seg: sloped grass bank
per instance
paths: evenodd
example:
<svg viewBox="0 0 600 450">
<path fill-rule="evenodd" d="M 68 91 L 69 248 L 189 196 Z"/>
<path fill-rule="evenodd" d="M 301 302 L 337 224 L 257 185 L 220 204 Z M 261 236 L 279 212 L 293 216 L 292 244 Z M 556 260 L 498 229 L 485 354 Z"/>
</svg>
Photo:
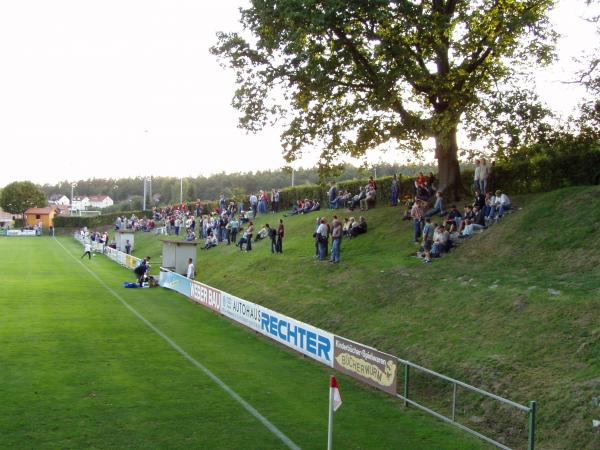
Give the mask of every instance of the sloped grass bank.
<svg viewBox="0 0 600 450">
<path fill-rule="evenodd" d="M 521 403 L 534 399 L 538 401 L 538 441 L 542 448 L 600 448 L 600 437 L 592 430 L 591 421 L 599 415 L 591 400 L 600 388 L 600 193 L 599 187 L 565 189 L 515 199 L 520 209 L 483 233 L 473 237 L 450 254 L 427 266 L 411 255 L 415 250 L 410 222 L 401 221 L 402 210 L 383 206 L 364 213 L 369 223 L 369 233 L 342 243 L 342 264 L 335 265 L 315 260 L 312 234 L 317 214 L 285 218 L 286 232 L 283 255 L 271 255 L 267 241 L 257 243 L 249 254 L 227 245 L 198 253 L 199 280 L 312 324 L 455 377 Z M 508 442 L 522 442 L 523 430 L 508 413 L 477 404 L 464 394 L 461 409 L 472 426 L 486 425 L 509 435 Z M 153 234 L 136 235 L 137 253 L 160 257 L 160 244 Z M 439 389 L 423 380 L 422 398 L 434 402 Z M 261 215 L 256 222 L 275 224 L 280 216 Z M 361 214 L 337 210 L 340 217 Z M 486 413 L 497 418 L 486 422 Z M 329 218 L 334 213 L 322 210 Z"/>
</svg>

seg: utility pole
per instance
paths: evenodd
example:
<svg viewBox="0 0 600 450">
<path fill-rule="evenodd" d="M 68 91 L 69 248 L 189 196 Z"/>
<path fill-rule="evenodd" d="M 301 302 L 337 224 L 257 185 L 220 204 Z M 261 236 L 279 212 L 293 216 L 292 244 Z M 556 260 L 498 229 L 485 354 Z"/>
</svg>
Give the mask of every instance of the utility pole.
<svg viewBox="0 0 600 450">
<path fill-rule="evenodd" d="M 146 204 L 147 186 L 147 179 L 144 175 L 143 182 L 143 206 L 142 210 L 145 211 L 146 209 Z"/>
</svg>

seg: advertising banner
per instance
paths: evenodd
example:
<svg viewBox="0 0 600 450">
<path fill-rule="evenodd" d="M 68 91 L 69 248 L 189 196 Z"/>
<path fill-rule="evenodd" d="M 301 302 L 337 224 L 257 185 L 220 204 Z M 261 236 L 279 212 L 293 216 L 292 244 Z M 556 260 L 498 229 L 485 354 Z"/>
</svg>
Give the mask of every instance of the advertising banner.
<svg viewBox="0 0 600 450">
<path fill-rule="evenodd" d="M 6 236 L 36 236 L 36 231 L 34 230 L 22 230 L 8 229 L 10 230 L 6 230 Z"/>
<path fill-rule="evenodd" d="M 261 312 L 263 308 L 259 305 L 247 301 L 224 292 L 222 292 L 221 300 L 220 313 L 229 318 L 255 331 L 260 332 L 260 326 L 262 314 Z"/>
<path fill-rule="evenodd" d="M 190 297 L 190 280 L 183 276 L 172 272 L 163 272 L 161 271 L 159 279 L 159 286 L 174 290 L 178 292 L 187 297 Z"/>
<path fill-rule="evenodd" d="M 137 267 L 139 260 L 139 259 L 131 255 L 125 254 L 124 259 L 125 257 L 125 266 L 129 268 L 130 269 L 134 269 Z"/>
<path fill-rule="evenodd" d="M 1 228 L 0 231 L 0 236 L 6 236 L 7 234 L 7 230 L 3 228 Z"/>
<path fill-rule="evenodd" d="M 398 362 L 396 357 L 386 354 L 367 346 L 336 336 L 335 337 L 334 360 L 335 358 L 334 368 L 339 371 L 344 373 L 390 394 L 395 395 L 397 386 L 397 378 Z"/>
<path fill-rule="evenodd" d="M 222 296 L 222 292 L 204 284 L 196 281 L 190 281 L 190 296 L 194 301 L 215 311 L 219 312 L 221 308 Z"/>
<path fill-rule="evenodd" d="M 328 366 L 333 367 L 334 363 L 333 353 L 334 335 L 312 326 L 265 308 L 262 308 L 261 313 L 260 329 L 259 332 L 291 348 Z"/>
</svg>

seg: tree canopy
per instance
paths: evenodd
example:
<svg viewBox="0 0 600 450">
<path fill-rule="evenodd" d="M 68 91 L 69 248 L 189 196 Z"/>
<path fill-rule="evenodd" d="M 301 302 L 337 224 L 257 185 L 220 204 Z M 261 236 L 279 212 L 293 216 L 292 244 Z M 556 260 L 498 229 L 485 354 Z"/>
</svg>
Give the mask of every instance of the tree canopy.
<svg viewBox="0 0 600 450">
<path fill-rule="evenodd" d="M 13 214 L 23 214 L 29 207 L 43 207 L 47 205 L 47 200 L 43 191 L 37 186 L 31 182 L 27 181 L 20 182 L 13 182 L 4 187 L 0 195 L 0 206 L 6 211 Z"/>
<path fill-rule="evenodd" d="M 478 111 L 480 95 L 494 91 L 496 84 L 511 76 L 516 64 L 544 64 L 551 61 L 555 36 L 548 23 L 547 14 L 555 0 L 251 0 L 251 7 L 241 10 L 241 22 L 249 36 L 245 37 L 238 33 L 220 33 L 212 52 L 236 73 L 238 87 L 232 104 L 241 112 L 240 126 L 252 131 L 258 130 L 271 121 L 283 119 L 285 126 L 282 142 L 286 159 L 291 162 L 308 146 L 320 146 L 322 165 L 329 166 L 341 155 L 362 156 L 369 149 L 388 143 L 419 149 L 424 139 L 435 138 L 441 190 L 461 190 L 458 166 L 456 132 L 464 116 Z"/>
</svg>

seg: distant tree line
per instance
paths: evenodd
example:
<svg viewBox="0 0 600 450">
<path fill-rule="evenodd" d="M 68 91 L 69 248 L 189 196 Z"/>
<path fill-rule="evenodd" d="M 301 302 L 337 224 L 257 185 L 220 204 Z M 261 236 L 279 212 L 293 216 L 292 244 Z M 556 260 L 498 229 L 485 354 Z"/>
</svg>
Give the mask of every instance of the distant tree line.
<svg viewBox="0 0 600 450">
<path fill-rule="evenodd" d="M 222 194 L 229 198 L 238 198 L 260 190 L 282 189 L 292 185 L 292 171 L 285 169 L 263 171 L 228 173 L 222 172 L 209 176 L 187 177 L 183 178 L 183 201 L 208 200 L 216 200 Z M 110 210 L 141 210 L 143 195 L 143 177 L 134 178 L 95 178 L 83 180 L 67 180 L 54 184 L 43 184 L 42 189 L 48 197 L 54 194 L 61 194 L 71 198 L 71 184 L 75 182 L 74 196 L 109 195 L 116 203 Z M 369 168 L 346 165 L 334 178 L 339 181 L 363 178 L 369 175 L 388 176 L 397 173 L 410 176 L 422 171 L 433 171 L 435 166 L 387 164 L 383 163 Z M 156 176 L 151 179 L 152 200 L 147 200 L 149 206 L 156 206 L 179 203 L 181 178 Z M 319 184 L 319 168 L 303 168 L 293 171 L 294 185 Z"/>
</svg>

